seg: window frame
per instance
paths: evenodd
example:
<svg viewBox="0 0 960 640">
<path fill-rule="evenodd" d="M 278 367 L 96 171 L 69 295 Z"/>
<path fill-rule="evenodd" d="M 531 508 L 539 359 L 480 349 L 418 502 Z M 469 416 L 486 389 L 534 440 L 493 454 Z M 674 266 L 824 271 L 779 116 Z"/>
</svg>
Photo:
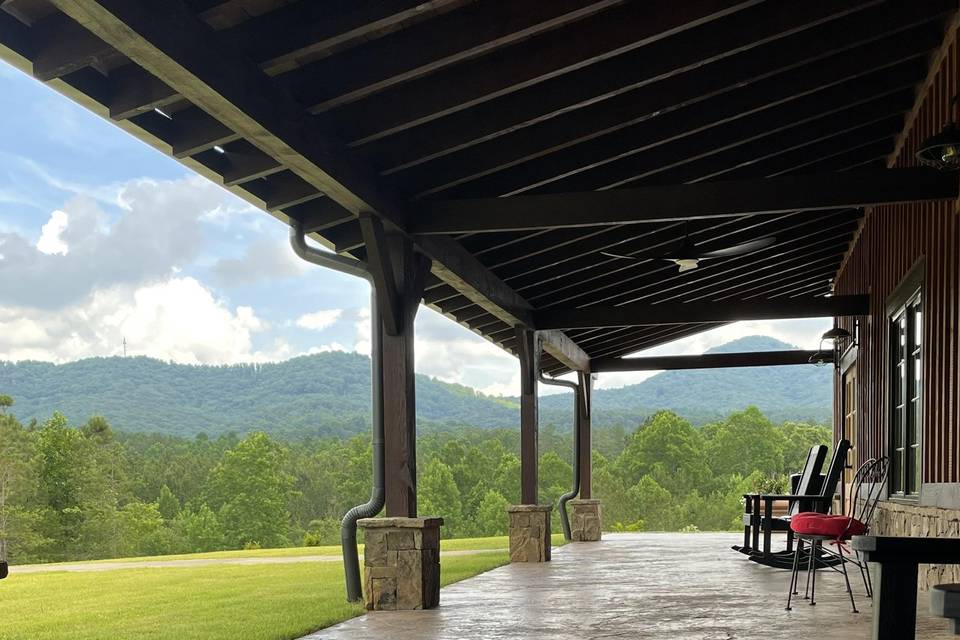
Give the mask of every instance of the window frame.
<svg viewBox="0 0 960 640">
<path fill-rule="evenodd" d="M 891 460 L 888 493 L 890 499 L 911 502 L 918 502 L 923 481 L 923 407 L 924 319 L 924 263 L 921 259 L 910 270 L 886 301 L 886 337 L 888 349 L 887 359 L 888 371 L 886 376 L 889 389 L 887 396 L 887 454 Z M 903 329 L 906 344 L 900 344 L 901 318 L 907 323 Z M 898 450 L 903 452 L 902 464 L 898 464 Z M 901 379 L 897 373 L 901 365 L 905 370 Z M 913 458 L 907 455 L 908 449 L 914 449 Z M 916 313 L 917 309 L 920 315 L 918 332 Z"/>
</svg>

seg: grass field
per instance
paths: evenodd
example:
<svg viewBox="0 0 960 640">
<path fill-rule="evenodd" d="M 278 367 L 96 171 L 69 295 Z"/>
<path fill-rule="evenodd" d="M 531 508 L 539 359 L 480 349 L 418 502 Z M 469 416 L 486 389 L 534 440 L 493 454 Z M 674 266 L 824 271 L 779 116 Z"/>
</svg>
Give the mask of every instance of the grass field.
<svg viewBox="0 0 960 640">
<path fill-rule="evenodd" d="M 213 565 L 120 570 L 104 572 L 56 572 L 16 575 L 15 567 L 9 579 L 0 582 L 0 640 L 100 640 L 104 639 L 199 640 L 277 640 L 294 638 L 362 613 L 362 606 L 345 603 L 343 568 L 339 562 L 306 562 L 287 564 L 245 565 Z M 444 541 L 444 550 L 479 550 L 477 554 L 446 557 L 441 563 L 441 581 L 446 585 L 507 563 L 506 537 Z M 151 558 L 164 559 L 263 557 L 334 554 L 339 548 L 308 547 L 295 549 L 259 550 Z"/>
<path fill-rule="evenodd" d="M 339 556 L 341 552 L 340 546 L 320 546 L 316 547 L 298 547 L 266 549 L 222 551 L 192 554 L 183 554 L 112 559 L 91 561 L 109 563 L 139 561 L 154 561 L 192 559 L 221 559 L 271 557 L 328 556 Z M 508 548 L 508 536 L 495 536 L 494 537 L 450 539 L 441 540 L 441 549 L 446 551 L 463 550 L 499 550 Z M 559 546 L 565 543 L 562 534 L 553 534 L 552 539 L 553 546 Z M 361 555 L 364 549 L 362 543 L 359 547 Z"/>
</svg>

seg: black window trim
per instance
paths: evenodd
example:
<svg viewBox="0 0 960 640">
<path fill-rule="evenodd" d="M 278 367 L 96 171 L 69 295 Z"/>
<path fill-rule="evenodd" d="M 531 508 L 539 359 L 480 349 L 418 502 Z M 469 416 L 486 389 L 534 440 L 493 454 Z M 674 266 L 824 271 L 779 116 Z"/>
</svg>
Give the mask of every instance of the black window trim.
<svg viewBox="0 0 960 640">
<path fill-rule="evenodd" d="M 888 350 L 892 342 L 891 327 L 894 315 L 906 306 L 919 293 L 921 306 L 925 304 L 924 286 L 925 278 L 925 260 L 921 257 L 910 269 L 886 300 L 885 311 L 885 338 Z M 890 500 L 911 503 L 918 503 L 921 495 L 923 483 L 923 449 L 924 445 L 923 430 L 923 419 L 917 426 L 918 456 L 917 462 L 920 479 L 915 493 L 894 493 L 893 488 L 893 477 L 888 479 L 887 495 Z M 892 350 L 887 355 L 887 379 L 888 391 L 886 401 L 887 454 L 891 461 L 891 471 L 893 470 L 894 442 L 892 437 L 894 404 L 893 372 L 894 354 Z M 921 344 L 921 366 L 925 358 Z M 921 417 L 925 411 L 921 398 Z M 926 341 L 926 334 L 921 334 Z M 921 386 L 925 382 L 921 378 Z"/>
</svg>

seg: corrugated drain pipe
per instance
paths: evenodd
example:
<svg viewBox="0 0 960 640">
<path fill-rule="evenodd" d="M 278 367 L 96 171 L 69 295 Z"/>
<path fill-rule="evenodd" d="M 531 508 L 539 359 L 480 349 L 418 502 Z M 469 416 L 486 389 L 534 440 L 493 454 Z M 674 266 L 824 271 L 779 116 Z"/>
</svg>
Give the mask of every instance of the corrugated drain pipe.
<svg viewBox="0 0 960 640">
<path fill-rule="evenodd" d="M 385 499 L 384 476 L 384 427 L 381 385 L 382 381 L 381 336 L 381 325 L 379 318 L 376 287 L 366 265 L 359 261 L 316 249 L 307 245 L 302 222 L 291 220 L 290 243 L 295 253 L 305 261 L 368 280 L 371 291 L 371 345 L 372 431 L 373 465 L 373 485 L 370 498 L 366 503 L 353 507 L 344 516 L 341 525 L 341 540 L 348 602 L 358 601 L 363 599 L 356 535 L 358 519 L 375 517 L 383 508 Z"/>
<path fill-rule="evenodd" d="M 579 401 L 580 385 L 569 381 L 551 378 L 546 378 L 541 371 L 538 379 L 545 384 L 570 388 L 573 392 L 574 406 L 573 439 L 573 485 L 571 490 L 560 497 L 558 501 L 558 510 L 564 535 L 567 542 L 572 539 L 569 519 L 566 507 L 568 501 L 578 495 L 580 490 L 580 457 L 581 457 L 579 432 L 580 428 L 580 418 Z"/>
</svg>

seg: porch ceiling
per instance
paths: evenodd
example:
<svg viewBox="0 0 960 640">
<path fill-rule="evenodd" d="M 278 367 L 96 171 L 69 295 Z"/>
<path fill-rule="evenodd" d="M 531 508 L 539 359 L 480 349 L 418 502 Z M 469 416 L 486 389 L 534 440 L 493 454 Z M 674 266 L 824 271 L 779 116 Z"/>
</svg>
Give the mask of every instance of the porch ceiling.
<svg viewBox="0 0 960 640">
<path fill-rule="evenodd" d="M 956 6 L 955 0 L 844 0 L 789 4 L 757 0 L 660 1 L 586 0 L 514 3 L 483 0 L 284 1 L 280 0 L 1 0 L 0 56 L 284 221 L 295 217 L 328 246 L 365 260 L 366 253 L 357 213 L 370 210 L 405 233 L 435 222 L 442 201 L 629 189 L 650 195 L 649 187 L 883 169 Z M 595 224 L 538 223 L 413 237 L 419 249 L 435 260 L 424 302 L 508 350 L 515 350 L 514 323 L 532 327 L 543 313 L 596 306 L 790 299 L 824 296 L 862 217 L 863 198 L 830 199 L 814 191 L 811 204 L 798 209 L 731 207 L 722 211 L 611 219 Z M 547 332 L 544 368 L 555 375 L 593 358 L 613 358 L 717 326 L 718 321 L 580 328 Z M 625 260 L 601 253 L 651 255 L 682 237 L 686 223 L 691 239 L 706 251 L 773 235 L 776 243 L 745 256 L 707 261 L 690 273 L 653 259 Z M 595 200 L 586 197 L 579 206 L 589 211 Z"/>
</svg>

